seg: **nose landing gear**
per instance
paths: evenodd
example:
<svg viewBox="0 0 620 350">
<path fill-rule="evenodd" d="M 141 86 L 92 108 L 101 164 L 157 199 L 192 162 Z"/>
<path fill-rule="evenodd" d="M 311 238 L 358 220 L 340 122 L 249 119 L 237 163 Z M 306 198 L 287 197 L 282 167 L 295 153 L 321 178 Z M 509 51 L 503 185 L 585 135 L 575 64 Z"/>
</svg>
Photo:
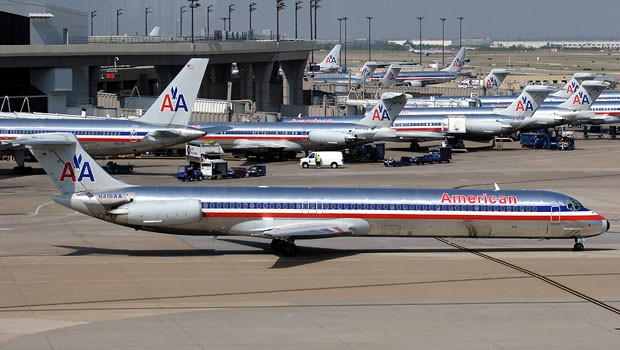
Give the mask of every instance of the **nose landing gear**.
<svg viewBox="0 0 620 350">
<path fill-rule="evenodd" d="M 575 243 L 573 247 L 573 251 L 584 251 L 585 248 L 583 243 L 585 242 L 585 238 L 575 238 Z"/>
</svg>

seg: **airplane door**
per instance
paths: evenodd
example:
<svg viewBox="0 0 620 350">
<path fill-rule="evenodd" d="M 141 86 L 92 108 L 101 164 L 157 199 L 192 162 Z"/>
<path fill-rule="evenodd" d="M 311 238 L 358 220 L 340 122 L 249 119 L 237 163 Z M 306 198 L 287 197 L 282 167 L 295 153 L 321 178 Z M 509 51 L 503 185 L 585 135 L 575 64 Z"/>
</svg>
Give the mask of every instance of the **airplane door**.
<svg viewBox="0 0 620 350">
<path fill-rule="evenodd" d="M 137 131 L 135 130 L 139 127 L 137 125 L 133 125 L 131 130 L 130 133 L 130 142 L 134 143 L 138 141 Z"/>
<path fill-rule="evenodd" d="M 554 236 L 558 234 L 561 227 L 560 223 L 561 221 L 560 207 L 558 206 L 552 206 L 551 208 L 549 224 L 548 222 L 547 227 L 547 233 L 546 231 L 547 236 Z"/>
<path fill-rule="evenodd" d="M 552 206 L 551 208 L 551 212 L 550 223 L 552 224 L 556 224 L 560 223 L 561 218 L 560 215 L 560 207 L 558 206 Z"/>
</svg>

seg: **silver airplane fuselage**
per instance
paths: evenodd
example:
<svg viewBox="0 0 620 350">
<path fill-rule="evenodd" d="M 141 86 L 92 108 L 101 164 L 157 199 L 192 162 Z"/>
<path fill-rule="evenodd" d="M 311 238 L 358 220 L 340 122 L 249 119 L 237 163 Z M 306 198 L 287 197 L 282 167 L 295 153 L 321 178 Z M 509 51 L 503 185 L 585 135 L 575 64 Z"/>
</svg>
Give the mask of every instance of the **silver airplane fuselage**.
<svg viewBox="0 0 620 350">
<path fill-rule="evenodd" d="M 247 123 L 190 123 L 193 127 L 202 128 L 232 127 L 228 130 L 212 134 L 207 134 L 201 137 L 202 140 L 218 142 L 224 150 L 230 150 L 247 148 L 262 149 L 281 149 L 287 151 L 316 150 L 334 150 L 356 145 L 373 142 L 378 134 L 382 132 L 393 134 L 390 128 L 376 129 L 353 123 L 335 123 L 331 124 L 319 123 L 305 123 L 301 124 L 276 122 L 249 122 Z"/>
<path fill-rule="evenodd" d="M 270 229 L 327 222 L 351 227 L 351 236 L 473 237 L 484 238 L 583 238 L 601 234 L 609 230 L 609 224 L 604 217 L 584 207 L 572 197 L 558 193 L 539 190 L 500 191 L 484 190 L 435 189 L 307 188 L 263 187 L 232 188 L 216 187 L 166 187 L 132 186 L 116 190 L 61 195 L 54 198 L 58 203 L 103 220 L 138 229 L 174 234 L 199 235 L 239 235 L 267 237 Z M 286 239 L 317 238 L 339 236 L 338 232 L 315 233 L 308 236 L 297 236 L 293 231 Z"/>
<path fill-rule="evenodd" d="M 85 150 L 94 156 L 100 156 L 136 153 L 187 142 L 199 137 L 205 133 L 192 127 L 162 125 L 140 122 L 139 120 L 94 118 L 0 118 L 0 141 L 11 141 L 21 136 L 36 134 L 58 132 L 67 132 L 75 134 Z"/>
</svg>

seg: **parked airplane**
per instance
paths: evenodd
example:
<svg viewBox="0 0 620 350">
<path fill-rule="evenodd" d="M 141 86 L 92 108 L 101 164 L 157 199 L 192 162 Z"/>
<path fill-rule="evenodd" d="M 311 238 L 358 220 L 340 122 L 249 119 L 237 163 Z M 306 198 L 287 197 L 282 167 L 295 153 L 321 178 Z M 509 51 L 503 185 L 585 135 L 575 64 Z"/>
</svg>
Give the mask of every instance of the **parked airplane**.
<svg viewBox="0 0 620 350">
<path fill-rule="evenodd" d="M 171 234 L 224 236 L 229 235 L 256 237 L 271 239 L 272 250 L 285 256 L 294 256 L 297 252 L 296 240 L 336 237 L 380 236 L 561 239 L 575 239 L 574 250 L 584 250 L 583 239 L 607 232 L 611 226 L 603 216 L 585 207 L 574 198 L 555 192 L 536 190 L 397 189 L 385 188 L 237 187 L 219 187 L 138 186 L 126 184 L 111 177 L 83 150 L 73 134 L 26 135 L 16 141 L 29 147 L 61 193 L 53 198 L 57 203 L 97 219 L 140 230 Z"/>
<path fill-rule="evenodd" d="M 468 114 L 448 113 L 441 115 L 417 115 L 411 116 L 401 115 L 394 124 L 392 128 L 396 130 L 396 138 L 391 140 L 411 142 L 411 149 L 417 149 L 420 141 L 443 139 L 449 137 L 453 144 L 461 146 L 462 140 L 487 141 L 498 135 L 515 131 L 522 125 L 523 121 L 532 118 L 547 95 L 556 90 L 550 87 L 533 85 L 525 88 L 520 96 L 506 109 L 486 114 L 480 114 L 472 113 Z"/>
<path fill-rule="evenodd" d="M 418 54 L 422 53 L 423 55 L 427 56 L 435 54 L 441 54 L 444 52 L 450 52 L 448 51 L 444 51 L 437 49 L 416 49 L 413 44 L 409 43 L 411 42 L 407 42 L 402 46 L 405 46 L 409 52 L 416 54 Z"/>
<path fill-rule="evenodd" d="M 606 81 L 603 76 L 597 73 L 587 72 L 578 72 L 573 74 L 570 80 L 566 83 L 564 87 L 556 92 L 550 94 L 545 101 L 545 104 L 561 103 L 567 99 L 578 89 L 580 84 L 584 81 L 591 80 L 597 80 Z M 502 108 L 508 105 L 516 95 L 507 95 L 503 96 L 479 96 L 478 98 L 482 107 L 487 107 Z M 598 99 L 599 103 L 611 101 L 620 101 L 620 91 L 603 91 Z M 440 97 L 437 99 L 446 99 L 446 97 Z"/>
<path fill-rule="evenodd" d="M 396 82 L 415 87 L 420 87 L 432 84 L 437 84 L 453 80 L 455 79 L 462 69 L 466 61 L 465 56 L 466 48 L 462 47 L 454 58 L 449 66 L 439 71 L 401 71 L 399 75 L 396 78 Z M 371 79 L 375 81 L 382 78 L 382 75 L 374 74 Z"/>
<path fill-rule="evenodd" d="M 569 99 L 559 105 L 538 107 L 542 100 L 534 99 L 531 94 L 540 90 L 545 96 L 555 90 L 549 87 L 529 86 L 513 101 L 512 105 L 504 109 L 482 108 L 431 108 L 403 109 L 392 127 L 396 132 L 396 137 L 388 140 L 411 142 L 411 148 L 415 150 L 419 147 L 418 143 L 422 141 L 442 139 L 448 137 L 456 144 L 460 144 L 462 140 L 487 141 L 498 135 L 510 133 L 523 129 L 547 128 L 564 124 L 571 121 L 580 120 L 584 121 L 588 118 L 613 120 L 613 115 L 620 115 L 620 105 L 616 106 L 615 111 L 611 110 L 593 112 L 589 109 L 595 108 L 592 104 L 603 90 L 607 87 L 608 83 L 600 81 L 588 81 L 582 83 Z M 287 118 L 284 122 L 302 124 L 306 122 L 323 123 L 350 123 L 356 121 L 360 116 L 347 116 L 343 117 L 309 117 Z M 422 111 L 418 114 L 408 115 L 410 110 Z M 526 101 L 533 101 L 531 108 Z"/>
<path fill-rule="evenodd" d="M 561 103 L 551 103 L 543 101 L 540 111 L 544 110 L 550 112 L 556 111 L 559 109 L 567 109 L 575 111 L 585 111 L 592 107 L 593 102 L 599 97 L 603 89 L 609 86 L 608 83 L 600 81 L 590 81 L 587 86 L 587 89 L 584 90 L 580 84 L 569 99 L 563 99 Z M 420 115 L 444 115 L 448 114 L 457 115 L 470 115 L 493 114 L 507 107 L 504 103 L 500 106 L 496 107 L 481 107 L 477 108 L 465 107 L 457 107 L 453 108 L 449 107 L 439 108 L 417 108 L 406 105 L 401 112 L 400 116 L 411 115 L 409 116 Z M 582 96 L 576 97 L 576 95 L 580 90 L 582 94 L 587 93 L 588 95 L 584 101 L 587 103 L 575 103 L 582 100 Z M 611 101 L 610 105 L 615 106 L 619 104 Z M 511 105 L 518 97 L 511 99 Z M 593 97 L 589 94 L 594 93 Z M 592 88 L 596 90 L 593 93 Z"/>
<path fill-rule="evenodd" d="M 413 67 L 418 65 L 410 62 L 383 62 L 367 61 L 362 67 L 359 72 L 353 75 L 345 74 L 347 73 L 318 74 L 314 76 L 314 83 L 335 83 L 346 84 L 350 83 L 353 85 L 361 85 L 366 82 L 370 81 L 370 77 L 377 68 L 388 67 L 393 64 L 402 66 Z M 381 77 L 383 77 L 385 73 L 380 73 Z"/>
<path fill-rule="evenodd" d="M 205 132 L 187 126 L 209 59 L 191 59 L 142 117 L 135 119 L 79 118 L 63 118 L 35 115 L 31 117 L 14 117 L 9 113 L 4 113 L 0 119 L 0 155 L 11 155 L 15 157 L 18 166 L 12 171 L 16 174 L 32 173 L 32 168 L 24 166 L 26 158 L 26 150 L 23 146 L 10 141 L 24 135 L 54 132 L 69 132 L 75 134 L 88 152 L 92 155 L 101 156 L 135 153 L 174 145 L 187 142 L 202 136 Z"/>
<path fill-rule="evenodd" d="M 390 127 L 404 105 L 408 95 L 397 93 L 384 93 L 379 102 L 362 119 L 358 119 L 355 123 L 342 123 L 329 125 L 321 123 L 309 123 L 299 124 L 275 122 L 219 123 L 202 123 L 193 125 L 201 129 L 210 128 L 229 128 L 226 130 L 215 133 L 207 133 L 202 139 L 220 143 L 224 150 L 236 153 L 273 155 L 277 152 L 292 155 L 302 150 L 336 150 L 351 146 L 372 142 L 379 138 L 387 137 L 395 133 Z"/>
</svg>

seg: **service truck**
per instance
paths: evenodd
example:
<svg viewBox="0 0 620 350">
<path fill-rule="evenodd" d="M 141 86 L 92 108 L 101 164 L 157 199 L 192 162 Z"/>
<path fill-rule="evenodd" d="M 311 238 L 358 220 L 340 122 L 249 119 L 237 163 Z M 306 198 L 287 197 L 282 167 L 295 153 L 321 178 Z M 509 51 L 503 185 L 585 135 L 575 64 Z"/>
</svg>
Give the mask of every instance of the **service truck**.
<svg viewBox="0 0 620 350">
<path fill-rule="evenodd" d="M 186 144 L 186 158 L 190 166 L 198 171 L 200 171 L 205 178 L 210 179 L 215 179 L 227 177 L 228 171 L 228 163 L 226 160 L 222 159 L 225 154 L 219 144 L 208 144 L 201 142 L 191 142 Z"/>
<path fill-rule="evenodd" d="M 300 158 L 300 164 L 303 168 L 307 168 L 311 166 L 317 166 L 316 161 L 317 156 L 320 156 L 321 162 L 321 166 L 328 166 L 335 169 L 343 165 L 343 156 L 342 152 L 338 151 L 322 151 L 318 152 L 312 152 L 308 157 Z"/>
</svg>

